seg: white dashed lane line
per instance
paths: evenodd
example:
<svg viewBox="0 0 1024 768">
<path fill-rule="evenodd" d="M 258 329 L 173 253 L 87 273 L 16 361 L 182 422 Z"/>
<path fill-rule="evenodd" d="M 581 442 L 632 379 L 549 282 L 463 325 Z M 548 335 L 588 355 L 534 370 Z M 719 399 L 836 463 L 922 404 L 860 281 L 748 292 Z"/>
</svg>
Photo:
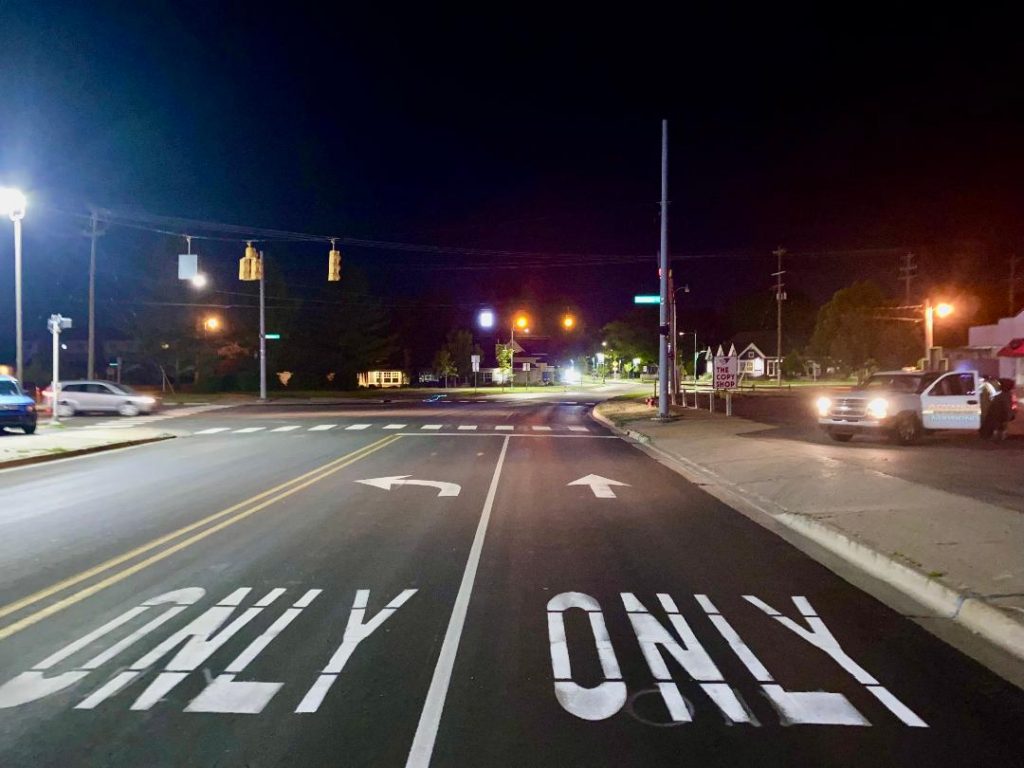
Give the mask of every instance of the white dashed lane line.
<svg viewBox="0 0 1024 768">
<path fill-rule="evenodd" d="M 354 424 L 344 428 L 347 430 L 364 430 L 373 425 L 369 424 Z"/>
<path fill-rule="evenodd" d="M 258 432 L 262 431 L 266 429 L 265 427 L 250 427 L 233 431 L 236 434 L 246 434 Z"/>
<path fill-rule="evenodd" d="M 323 425 L 318 425 L 310 428 L 309 431 L 326 431 L 334 428 L 338 425 L 334 424 L 321 424 Z"/>
<path fill-rule="evenodd" d="M 403 429 L 408 425 L 404 424 L 388 424 L 383 427 L 383 429 L 388 430 L 396 430 Z"/>
<path fill-rule="evenodd" d="M 288 426 L 284 426 L 272 429 L 271 432 L 288 432 L 296 430 L 302 427 L 299 425 L 292 425 Z"/>
</svg>

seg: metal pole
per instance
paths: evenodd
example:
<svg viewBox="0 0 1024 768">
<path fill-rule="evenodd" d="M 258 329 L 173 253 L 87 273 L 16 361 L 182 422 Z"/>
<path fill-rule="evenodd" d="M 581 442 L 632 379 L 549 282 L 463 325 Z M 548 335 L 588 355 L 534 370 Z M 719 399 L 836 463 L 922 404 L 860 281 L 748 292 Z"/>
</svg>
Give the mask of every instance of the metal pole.
<svg viewBox="0 0 1024 768">
<path fill-rule="evenodd" d="M 15 287 L 16 338 L 16 375 L 20 383 L 24 381 L 23 372 L 23 333 L 22 298 L 22 242 L 21 219 L 12 214 L 14 228 Z"/>
<path fill-rule="evenodd" d="M 698 358 L 699 357 L 697 345 L 697 334 L 695 330 L 694 335 L 694 344 L 693 367 L 694 391 L 694 408 L 698 409 L 697 400 L 698 378 L 697 370 Z"/>
<path fill-rule="evenodd" d="M 668 379 L 668 354 L 667 343 L 669 298 L 668 291 L 668 120 L 662 120 L 662 162 L 661 175 L 662 193 L 661 198 L 660 261 L 659 366 L 659 418 L 665 419 L 669 418 Z"/>
<path fill-rule="evenodd" d="M 510 354 L 510 390 L 514 388 L 514 378 L 515 374 L 514 361 L 514 324 L 510 331 L 510 342 L 509 346 Z"/>
<path fill-rule="evenodd" d="M 264 255 L 261 250 L 260 255 L 259 305 L 259 352 L 260 400 L 266 401 L 267 397 L 266 376 L 266 345 L 265 322 L 265 273 L 263 260 Z"/>
<path fill-rule="evenodd" d="M 782 257 L 786 253 L 785 249 L 779 247 L 773 253 L 777 256 L 778 264 L 777 271 L 774 275 L 777 277 L 776 286 L 777 318 L 777 339 L 776 374 L 777 386 L 781 387 L 782 351 L 782 314 L 783 286 L 782 277 L 784 273 L 782 269 Z"/>
<path fill-rule="evenodd" d="M 934 308 L 931 303 L 931 299 L 927 299 L 925 305 L 925 363 L 924 370 L 931 370 L 931 350 L 933 346 L 934 338 Z"/>
<path fill-rule="evenodd" d="M 95 286 L 96 264 L 96 247 L 98 234 L 97 230 L 98 218 L 94 210 L 91 216 L 89 282 L 88 309 L 88 348 L 87 379 L 95 379 Z"/>
<path fill-rule="evenodd" d="M 669 278 L 669 294 L 671 298 L 670 313 L 670 354 L 671 368 L 670 372 L 671 386 L 671 395 L 670 402 L 674 405 L 678 404 L 679 383 L 678 378 L 678 337 L 676 328 L 677 318 L 676 298 L 677 294 L 674 283 L 674 278 L 670 269 Z"/>
<path fill-rule="evenodd" d="M 52 370 L 51 393 L 51 423 L 55 424 L 59 423 L 58 412 L 59 404 L 59 341 L 60 329 L 58 316 L 51 316 L 52 350 Z"/>
</svg>

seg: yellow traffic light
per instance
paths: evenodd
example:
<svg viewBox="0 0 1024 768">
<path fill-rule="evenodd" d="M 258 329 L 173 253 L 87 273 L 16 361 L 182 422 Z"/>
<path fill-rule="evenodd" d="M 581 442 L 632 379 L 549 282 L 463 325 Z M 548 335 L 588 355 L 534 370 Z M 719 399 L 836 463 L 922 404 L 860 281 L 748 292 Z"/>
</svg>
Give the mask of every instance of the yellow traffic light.
<svg viewBox="0 0 1024 768">
<path fill-rule="evenodd" d="M 239 263 L 239 280 L 244 281 L 259 281 L 262 277 L 262 261 L 253 245 L 250 241 L 246 246 L 245 253 Z"/>
<path fill-rule="evenodd" d="M 327 280 L 333 282 L 340 281 L 341 277 L 341 252 L 333 248 L 329 251 L 328 275 Z"/>
</svg>

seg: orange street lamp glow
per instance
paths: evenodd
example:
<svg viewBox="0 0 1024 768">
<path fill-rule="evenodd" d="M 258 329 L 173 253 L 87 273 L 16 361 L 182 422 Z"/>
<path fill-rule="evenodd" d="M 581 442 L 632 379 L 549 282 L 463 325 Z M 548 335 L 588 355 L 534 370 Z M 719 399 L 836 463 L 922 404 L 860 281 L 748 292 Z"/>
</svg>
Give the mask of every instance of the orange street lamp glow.
<svg viewBox="0 0 1024 768">
<path fill-rule="evenodd" d="M 939 303 L 935 309 L 936 313 L 939 318 L 944 318 L 950 316 L 954 311 L 954 306 L 948 303 Z"/>
<path fill-rule="evenodd" d="M 568 314 L 563 317 L 562 322 L 563 328 L 566 330 L 570 330 L 574 328 L 575 324 L 575 319 L 572 315 Z"/>
<path fill-rule="evenodd" d="M 518 315 L 515 321 L 515 325 L 518 329 L 525 330 L 529 323 L 527 316 L 523 315 Z"/>
<path fill-rule="evenodd" d="M 204 328 L 208 331 L 213 331 L 217 330 L 220 326 L 220 320 L 216 317 L 207 317 L 204 322 Z"/>
</svg>

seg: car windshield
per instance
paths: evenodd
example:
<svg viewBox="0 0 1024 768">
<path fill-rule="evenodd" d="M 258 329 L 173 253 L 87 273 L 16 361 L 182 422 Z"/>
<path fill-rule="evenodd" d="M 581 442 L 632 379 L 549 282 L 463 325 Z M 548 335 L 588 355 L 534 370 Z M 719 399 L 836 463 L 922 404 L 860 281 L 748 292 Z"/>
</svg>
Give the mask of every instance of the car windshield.
<svg viewBox="0 0 1024 768">
<path fill-rule="evenodd" d="M 18 386 L 14 381 L 4 380 L 0 382 L 0 396 L 17 396 L 22 394 Z"/>
<path fill-rule="evenodd" d="M 934 380 L 934 376 L 923 374 L 916 375 L 908 374 L 875 374 L 862 384 L 860 389 L 872 391 L 881 390 L 898 392 L 919 393 Z"/>
</svg>

